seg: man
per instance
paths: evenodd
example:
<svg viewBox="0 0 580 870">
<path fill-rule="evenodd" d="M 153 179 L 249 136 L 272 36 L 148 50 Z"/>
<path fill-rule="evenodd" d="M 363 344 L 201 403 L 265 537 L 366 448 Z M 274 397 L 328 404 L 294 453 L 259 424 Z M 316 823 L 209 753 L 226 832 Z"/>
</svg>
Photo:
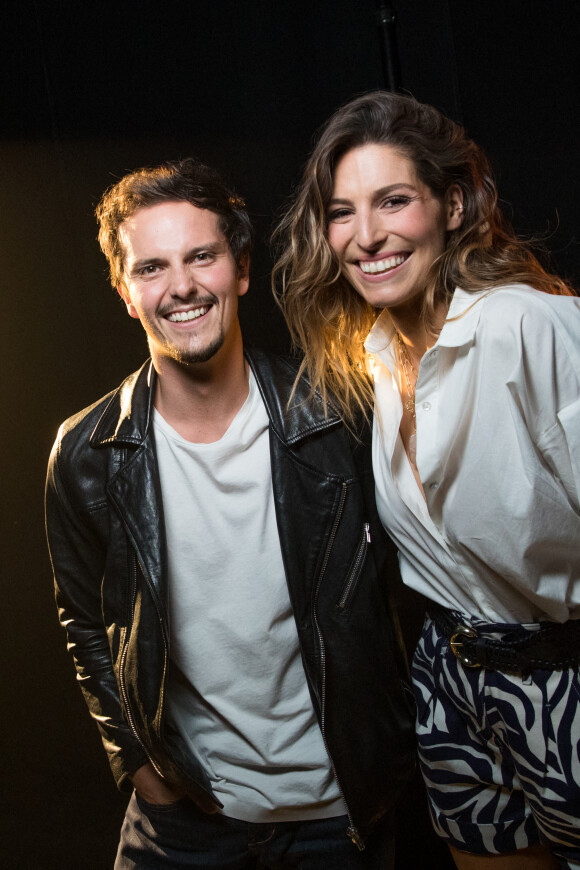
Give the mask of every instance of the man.
<svg viewBox="0 0 580 870">
<path fill-rule="evenodd" d="M 119 788 L 133 791 L 123 827 L 115 868 L 219 867 L 386 868 L 392 863 L 392 809 L 412 767 L 413 728 L 400 678 L 399 657 L 385 594 L 383 569 L 397 570 L 376 516 L 368 450 L 341 425 L 338 415 L 326 415 L 304 381 L 293 395 L 294 364 L 242 346 L 237 299 L 248 291 L 251 227 L 242 202 L 230 194 L 214 171 L 193 160 L 130 173 L 105 194 L 97 210 L 101 246 L 109 262 L 112 280 L 132 317 L 142 321 L 152 359 L 108 396 L 63 424 L 50 459 L 47 489 L 47 524 L 59 610 L 90 712 L 97 722 Z"/>
</svg>

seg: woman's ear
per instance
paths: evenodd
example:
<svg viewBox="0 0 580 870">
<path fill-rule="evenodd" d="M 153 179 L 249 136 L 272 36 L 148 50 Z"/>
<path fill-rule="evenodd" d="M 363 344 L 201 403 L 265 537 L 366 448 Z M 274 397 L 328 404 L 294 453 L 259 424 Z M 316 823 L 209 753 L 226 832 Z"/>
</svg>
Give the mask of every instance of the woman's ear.
<svg viewBox="0 0 580 870">
<path fill-rule="evenodd" d="M 447 217 L 446 228 L 449 231 L 456 230 L 462 225 L 464 208 L 463 203 L 463 192 L 459 185 L 452 185 L 447 192 L 446 197 L 446 219 Z"/>
</svg>

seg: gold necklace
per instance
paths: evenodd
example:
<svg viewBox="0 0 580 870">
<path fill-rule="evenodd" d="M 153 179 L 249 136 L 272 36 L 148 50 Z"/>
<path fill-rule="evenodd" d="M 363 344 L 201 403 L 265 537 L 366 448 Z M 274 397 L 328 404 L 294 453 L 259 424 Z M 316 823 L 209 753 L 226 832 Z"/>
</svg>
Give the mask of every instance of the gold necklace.
<svg viewBox="0 0 580 870">
<path fill-rule="evenodd" d="M 415 378 L 415 384 L 417 379 L 417 373 L 412 363 L 405 344 L 397 329 L 396 331 L 397 343 L 399 355 L 400 365 L 403 371 L 408 397 L 404 404 L 405 409 L 410 412 L 412 418 L 414 431 L 409 437 L 407 451 L 409 460 L 416 468 L 417 436 L 416 416 L 415 405 L 415 387 L 411 380 L 409 369 Z"/>
<path fill-rule="evenodd" d="M 396 333 L 400 362 L 403 372 L 406 384 L 407 393 L 408 399 L 404 402 L 404 406 L 411 414 L 416 432 L 415 392 L 415 388 L 411 381 L 409 369 L 414 376 L 416 383 L 417 373 L 409 356 L 406 346 L 397 329 Z"/>
</svg>

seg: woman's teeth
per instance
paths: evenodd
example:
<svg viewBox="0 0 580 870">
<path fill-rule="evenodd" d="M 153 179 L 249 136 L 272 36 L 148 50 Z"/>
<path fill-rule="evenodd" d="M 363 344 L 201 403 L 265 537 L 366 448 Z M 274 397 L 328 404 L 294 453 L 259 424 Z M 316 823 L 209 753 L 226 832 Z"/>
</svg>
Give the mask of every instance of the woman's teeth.
<svg viewBox="0 0 580 870">
<path fill-rule="evenodd" d="M 362 271 L 369 274 L 382 273 L 389 271 L 397 266 L 401 265 L 406 260 L 406 256 L 399 256 L 390 257 L 383 260 L 368 262 L 359 261 L 359 265 Z"/>
</svg>

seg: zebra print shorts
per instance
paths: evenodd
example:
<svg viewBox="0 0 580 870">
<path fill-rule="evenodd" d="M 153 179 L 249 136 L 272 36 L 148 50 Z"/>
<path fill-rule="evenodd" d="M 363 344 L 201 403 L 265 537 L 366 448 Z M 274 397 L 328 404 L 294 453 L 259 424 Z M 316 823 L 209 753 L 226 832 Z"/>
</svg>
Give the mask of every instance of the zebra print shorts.
<svg viewBox="0 0 580 870">
<path fill-rule="evenodd" d="M 478 854 L 502 854 L 541 842 L 559 859 L 561 868 L 580 868 L 580 682 L 578 668 L 555 671 L 534 670 L 529 678 L 481 668 L 465 668 L 450 650 L 449 643 L 428 617 L 413 660 L 413 679 L 417 708 L 417 728 L 420 762 L 427 789 L 433 823 L 438 834 L 456 848 Z M 497 639 L 516 626 L 486 624 L 486 635 Z M 458 614 L 462 622 L 470 622 L 475 628 L 482 623 Z"/>
</svg>

